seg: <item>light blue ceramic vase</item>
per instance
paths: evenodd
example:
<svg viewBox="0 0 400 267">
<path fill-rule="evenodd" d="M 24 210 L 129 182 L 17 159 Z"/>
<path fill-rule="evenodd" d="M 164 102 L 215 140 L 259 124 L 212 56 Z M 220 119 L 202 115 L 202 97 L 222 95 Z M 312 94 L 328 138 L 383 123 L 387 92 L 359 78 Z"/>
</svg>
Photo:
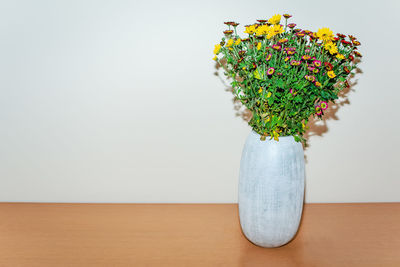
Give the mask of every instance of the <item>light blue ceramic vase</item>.
<svg viewBox="0 0 400 267">
<path fill-rule="evenodd" d="M 260 135 L 252 131 L 246 141 L 242 154 L 240 167 L 239 186 L 239 214 L 241 227 L 244 234 L 251 242 L 259 246 L 266 247 L 279 247 L 289 242 L 295 235 L 299 226 L 302 214 L 304 195 L 304 179 L 305 175 L 304 162 L 304 154 L 301 142 L 296 142 L 292 136 L 279 137 L 279 141 L 271 140 L 260 141 Z"/>
</svg>

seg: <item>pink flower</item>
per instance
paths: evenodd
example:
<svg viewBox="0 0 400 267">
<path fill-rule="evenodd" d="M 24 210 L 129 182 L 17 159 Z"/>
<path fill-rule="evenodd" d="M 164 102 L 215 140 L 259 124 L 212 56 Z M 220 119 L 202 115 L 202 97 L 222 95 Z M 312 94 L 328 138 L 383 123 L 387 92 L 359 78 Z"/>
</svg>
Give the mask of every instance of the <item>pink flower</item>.
<svg viewBox="0 0 400 267">
<path fill-rule="evenodd" d="M 314 60 L 313 62 L 316 67 L 320 67 L 322 65 L 321 61 L 317 60 Z"/>
<path fill-rule="evenodd" d="M 318 116 L 322 115 L 322 111 L 320 106 L 317 106 L 315 107 L 316 113 Z"/>
<path fill-rule="evenodd" d="M 322 110 L 326 110 L 328 107 L 328 103 L 326 101 L 322 101 L 320 104 L 320 106 Z"/>
<path fill-rule="evenodd" d="M 281 49 L 281 45 L 278 45 L 276 44 L 271 47 L 276 50 L 280 50 Z"/>
<path fill-rule="evenodd" d="M 272 75 L 275 71 L 276 70 L 272 67 L 270 67 L 269 69 L 268 67 L 267 74 L 268 75 Z"/>
</svg>

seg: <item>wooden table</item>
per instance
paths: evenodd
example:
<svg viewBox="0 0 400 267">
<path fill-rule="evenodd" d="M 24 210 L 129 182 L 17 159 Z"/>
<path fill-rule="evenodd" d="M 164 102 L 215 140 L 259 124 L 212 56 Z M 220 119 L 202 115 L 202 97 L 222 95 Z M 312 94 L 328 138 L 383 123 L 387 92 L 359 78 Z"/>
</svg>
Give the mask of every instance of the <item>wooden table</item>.
<svg viewBox="0 0 400 267">
<path fill-rule="evenodd" d="M 280 248 L 268 249 L 255 246 L 242 235 L 239 224 L 236 204 L 49 204 L 27 203 L 0 203 L 0 267 L 39 266 L 172 266 L 339 266 L 400 266 L 400 203 L 342 204 L 306 204 L 299 233 L 291 243 Z"/>
</svg>

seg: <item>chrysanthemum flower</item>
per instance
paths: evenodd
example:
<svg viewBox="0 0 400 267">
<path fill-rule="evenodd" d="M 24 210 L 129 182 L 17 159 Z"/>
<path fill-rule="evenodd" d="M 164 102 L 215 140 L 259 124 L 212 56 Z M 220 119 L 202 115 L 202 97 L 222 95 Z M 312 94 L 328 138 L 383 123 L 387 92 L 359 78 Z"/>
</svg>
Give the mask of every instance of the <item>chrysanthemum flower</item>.
<svg viewBox="0 0 400 267">
<path fill-rule="evenodd" d="M 285 39 L 281 39 L 280 38 L 279 43 L 283 44 L 289 41 L 288 40 L 287 38 L 283 38 Z"/>
<path fill-rule="evenodd" d="M 317 69 L 316 67 L 313 71 L 313 73 L 317 74 L 319 71 L 318 67 Z"/>
<path fill-rule="evenodd" d="M 270 27 L 270 31 L 268 32 L 267 39 L 269 39 L 276 35 L 284 32 L 284 30 L 282 26 L 278 24 L 276 25 L 274 25 Z"/>
<path fill-rule="evenodd" d="M 288 56 L 286 56 L 284 60 L 286 63 L 289 59 L 290 61 L 290 57 Z"/>
<path fill-rule="evenodd" d="M 263 89 L 261 86 L 258 91 L 258 93 L 262 93 Z"/>
<path fill-rule="evenodd" d="M 339 33 L 337 33 L 337 35 L 338 37 L 343 39 L 344 37 L 345 39 L 346 35 Z"/>
<path fill-rule="evenodd" d="M 254 33 L 256 30 L 256 25 L 252 24 L 254 25 L 249 25 L 245 26 L 245 31 L 243 32 L 250 34 L 254 34 Z"/>
<path fill-rule="evenodd" d="M 355 40 L 352 41 L 353 45 L 358 46 L 362 44 L 358 41 L 356 40 Z"/>
<path fill-rule="evenodd" d="M 295 33 L 303 31 L 300 29 L 295 29 L 293 30 Z"/>
<path fill-rule="evenodd" d="M 220 51 L 221 47 L 220 43 L 219 45 L 218 43 L 216 46 L 215 44 L 214 53 L 216 55 L 218 55 Z"/>
<path fill-rule="evenodd" d="M 260 36 L 263 35 L 268 35 L 268 34 L 270 31 L 270 27 L 266 25 L 263 25 L 259 26 L 256 30 L 256 35 Z"/>
<path fill-rule="evenodd" d="M 337 76 L 336 75 L 333 70 L 329 71 L 328 70 L 327 74 L 329 78 L 333 78 Z"/>
<path fill-rule="evenodd" d="M 239 37 L 235 42 L 235 43 L 233 44 L 238 45 L 241 43 L 241 39 Z"/>
<path fill-rule="evenodd" d="M 317 39 L 318 39 L 317 34 L 314 32 L 313 32 L 309 34 L 310 40 L 313 41 Z"/>
<path fill-rule="evenodd" d="M 327 42 L 332 41 L 334 36 L 333 35 L 333 31 L 328 28 L 325 27 L 320 29 L 317 32 L 317 37 L 321 40 L 325 42 Z"/>
<path fill-rule="evenodd" d="M 317 87 L 321 87 L 322 85 L 319 81 L 315 81 L 314 85 Z"/>
<path fill-rule="evenodd" d="M 332 64 L 328 62 L 324 62 L 325 67 L 328 71 L 332 71 L 333 67 L 333 65 Z"/>
<path fill-rule="evenodd" d="M 260 42 L 258 42 L 257 46 L 257 50 L 260 50 L 262 46 L 262 43 Z"/>
<path fill-rule="evenodd" d="M 349 54 L 348 59 L 349 61 L 353 61 L 354 60 L 354 56 L 350 55 Z"/>
<path fill-rule="evenodd" d="M 271 17 L 271 18 L 267 21 L 273 25 L 279 24 L 281 19 L 281 15 L 279 14 L 275 14 L 275 15 Z"/>
<path fill-rule="evenodd" d="M 266 57 L 266 61 L 269 61 L 271 59 L 272 55 L 273 54 L 268 54 Z"/>
<path fill-rule="evenodd" d="M 276 44 L 272 46 L 272 48 L 279 51 L 281 49 L 281 45 L 278 45 Z"/>
<path fill-rule="evenodd" d="M 235 22 L 230 21 L 229 22 L 225 22 L 223 23 L 227 25 L 231 25 Z"/>
<path fill-rule="evenodd" d="M 214 56 L 213 59 L 214 60 L 216 61 L 217 60 L 217 56 Z"/>
<path fill-rule="evenodd" d="M 303 31 L 299 32 L 298 33 L 297 31 L 296 36 L 300 37 L 304 37 L 305 36 L 305 32 Z"/>
<path fill-rule="evenodd" d="M 271 97 L 272 93 L 270 92 L 268 92 L 266 97 L 269 98 Z"/>
<path fill-rule="evenodd" d="M 303 55 L 302 58 L 303 60 L 307 60 L 311 59 L 311 56 L 309 55 Z"/>
<path fill-rule="evenodd" d="M 229 39 L 226 45 L 227 48 L 228 46 L 228 48 L 232 46 L 234 42 L 234 40 L 233 39 Z"/>
<path fill-rule="evenodd" d="M 291 18 L 293 16 L 289 14 L 283 14 L 283 16 L 287 19 Z"/>
<path fill-rule="evenodd" d="M 311 82 L 314 82 L 316 80 L 315 76 L 309 75 L 307 75 L 305 76 L 306 80 L 307 80 Z"/>
<path fill-rule="evenodd" d="M 362 54 L 357 51 L 353 51 L 354 54 L 358 57 L 362 57 Z"/>
<path fill-rule="evenodd" d="M 324 44 L 324 48 L 329 51 L 330 55 L 331 53 L 332 55 L 337 53 L 338 51 L 336 44 L 332 42 L 327 42 Z"/>
<path fill-rule="evenodd" d="M 320 116 L 321 114 L 322 116 L 322 111 L 320 106 L 316 106 L 315 108 L 316 114 Z"/>
<path fill-rule="evenodd" d="M 226 35 L 231 35 L 233 32 L 233 30 L 225 30 L 223 33 Z"/>
<path fill-rule="evenodd" d="M 326 110 L 328 107 L 328 103 L 326 101 L 322 101 L 320 104 L 320 106 L 322 110 Z"/>
<path fill-rule="evenodd" d="M 268 75 L 272 75 L 275 71 L 276 70 L 272 67 L 270 67 L 269 69 L 268 67 L 267 74 Z"/>
<path fill-rule="evenodd" d="M 350 72 L 350 71 L 347 66 L 344 66 L 343 69 L 348 75 Z"/>
<path fill-rule="evenodd" d="M 348 35 L 348 36 L 351 40 L 355 40 L 357 38 L 352 35 Z"/>
<path fill-rule="evenodd" d="M 317 60 L 314 60 L 313 63 L 316 67 L 320 67 L 322 65 L 321 61 Z"/>
<path fill-rule="evenodd" d="M 344 55 L 339 53 L 339 54 L 336 55 L 336 59 L 337 58 L 341 60 L 345 59 L 345 56 Z"/>
<path fill-rule="evenodd" d="M 267 22 L 267 20 L 262 19 L 258 19 L 260 20 L 256 20 L 260 23 L 262 23 L 262 24 Z"/>
<path fill-rule="evenodd" d="M 291 23 L 287 25 L 287 27 L 292 28 L 293 28 L 297 25 L 295 23 Z"/>
<path fill-rule="evenodd" d="M 290 63 L 290 65 L 295 66 L 297 66 L 301 64 L 301 61 L 292 60 Z"/>
<path fill-rule="evenodd" d="M 344 45 L 351 45 L 352 43 L 345 40 L 341 40 L 341 43 Z"/>
<path fill-rule="evenodd" d="M 308 65 L 308 70 L 312 72 L 315 70 L 315 67 L 309 66 Z"/>
</svg>

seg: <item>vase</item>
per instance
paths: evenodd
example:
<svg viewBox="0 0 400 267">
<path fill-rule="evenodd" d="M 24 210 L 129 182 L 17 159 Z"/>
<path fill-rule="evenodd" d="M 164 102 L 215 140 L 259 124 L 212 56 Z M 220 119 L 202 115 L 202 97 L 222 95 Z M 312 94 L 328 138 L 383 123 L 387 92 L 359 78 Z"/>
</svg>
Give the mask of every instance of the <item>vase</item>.
<svg viewBox="0 0 400 267">
<path fill-rule="evenodd" d="M 304 198 L 304 184 L 305 174 L 304 153 L 302 144 L 294 140 L 293 136 L 289 136 L 279 137 L 279 141 L 271 140 L 267 137 L 265 141 L 260 140 L 260 135 L 252 130 L 245 143 L 240 164 L 239 187 L 238 201 L 240 224 L 243 232 L 247 239 L 258 246 L 265 247 L 279 247 L 291 241 L 296 234 L 299 227 L 302 214 Z"/>
</svg>

